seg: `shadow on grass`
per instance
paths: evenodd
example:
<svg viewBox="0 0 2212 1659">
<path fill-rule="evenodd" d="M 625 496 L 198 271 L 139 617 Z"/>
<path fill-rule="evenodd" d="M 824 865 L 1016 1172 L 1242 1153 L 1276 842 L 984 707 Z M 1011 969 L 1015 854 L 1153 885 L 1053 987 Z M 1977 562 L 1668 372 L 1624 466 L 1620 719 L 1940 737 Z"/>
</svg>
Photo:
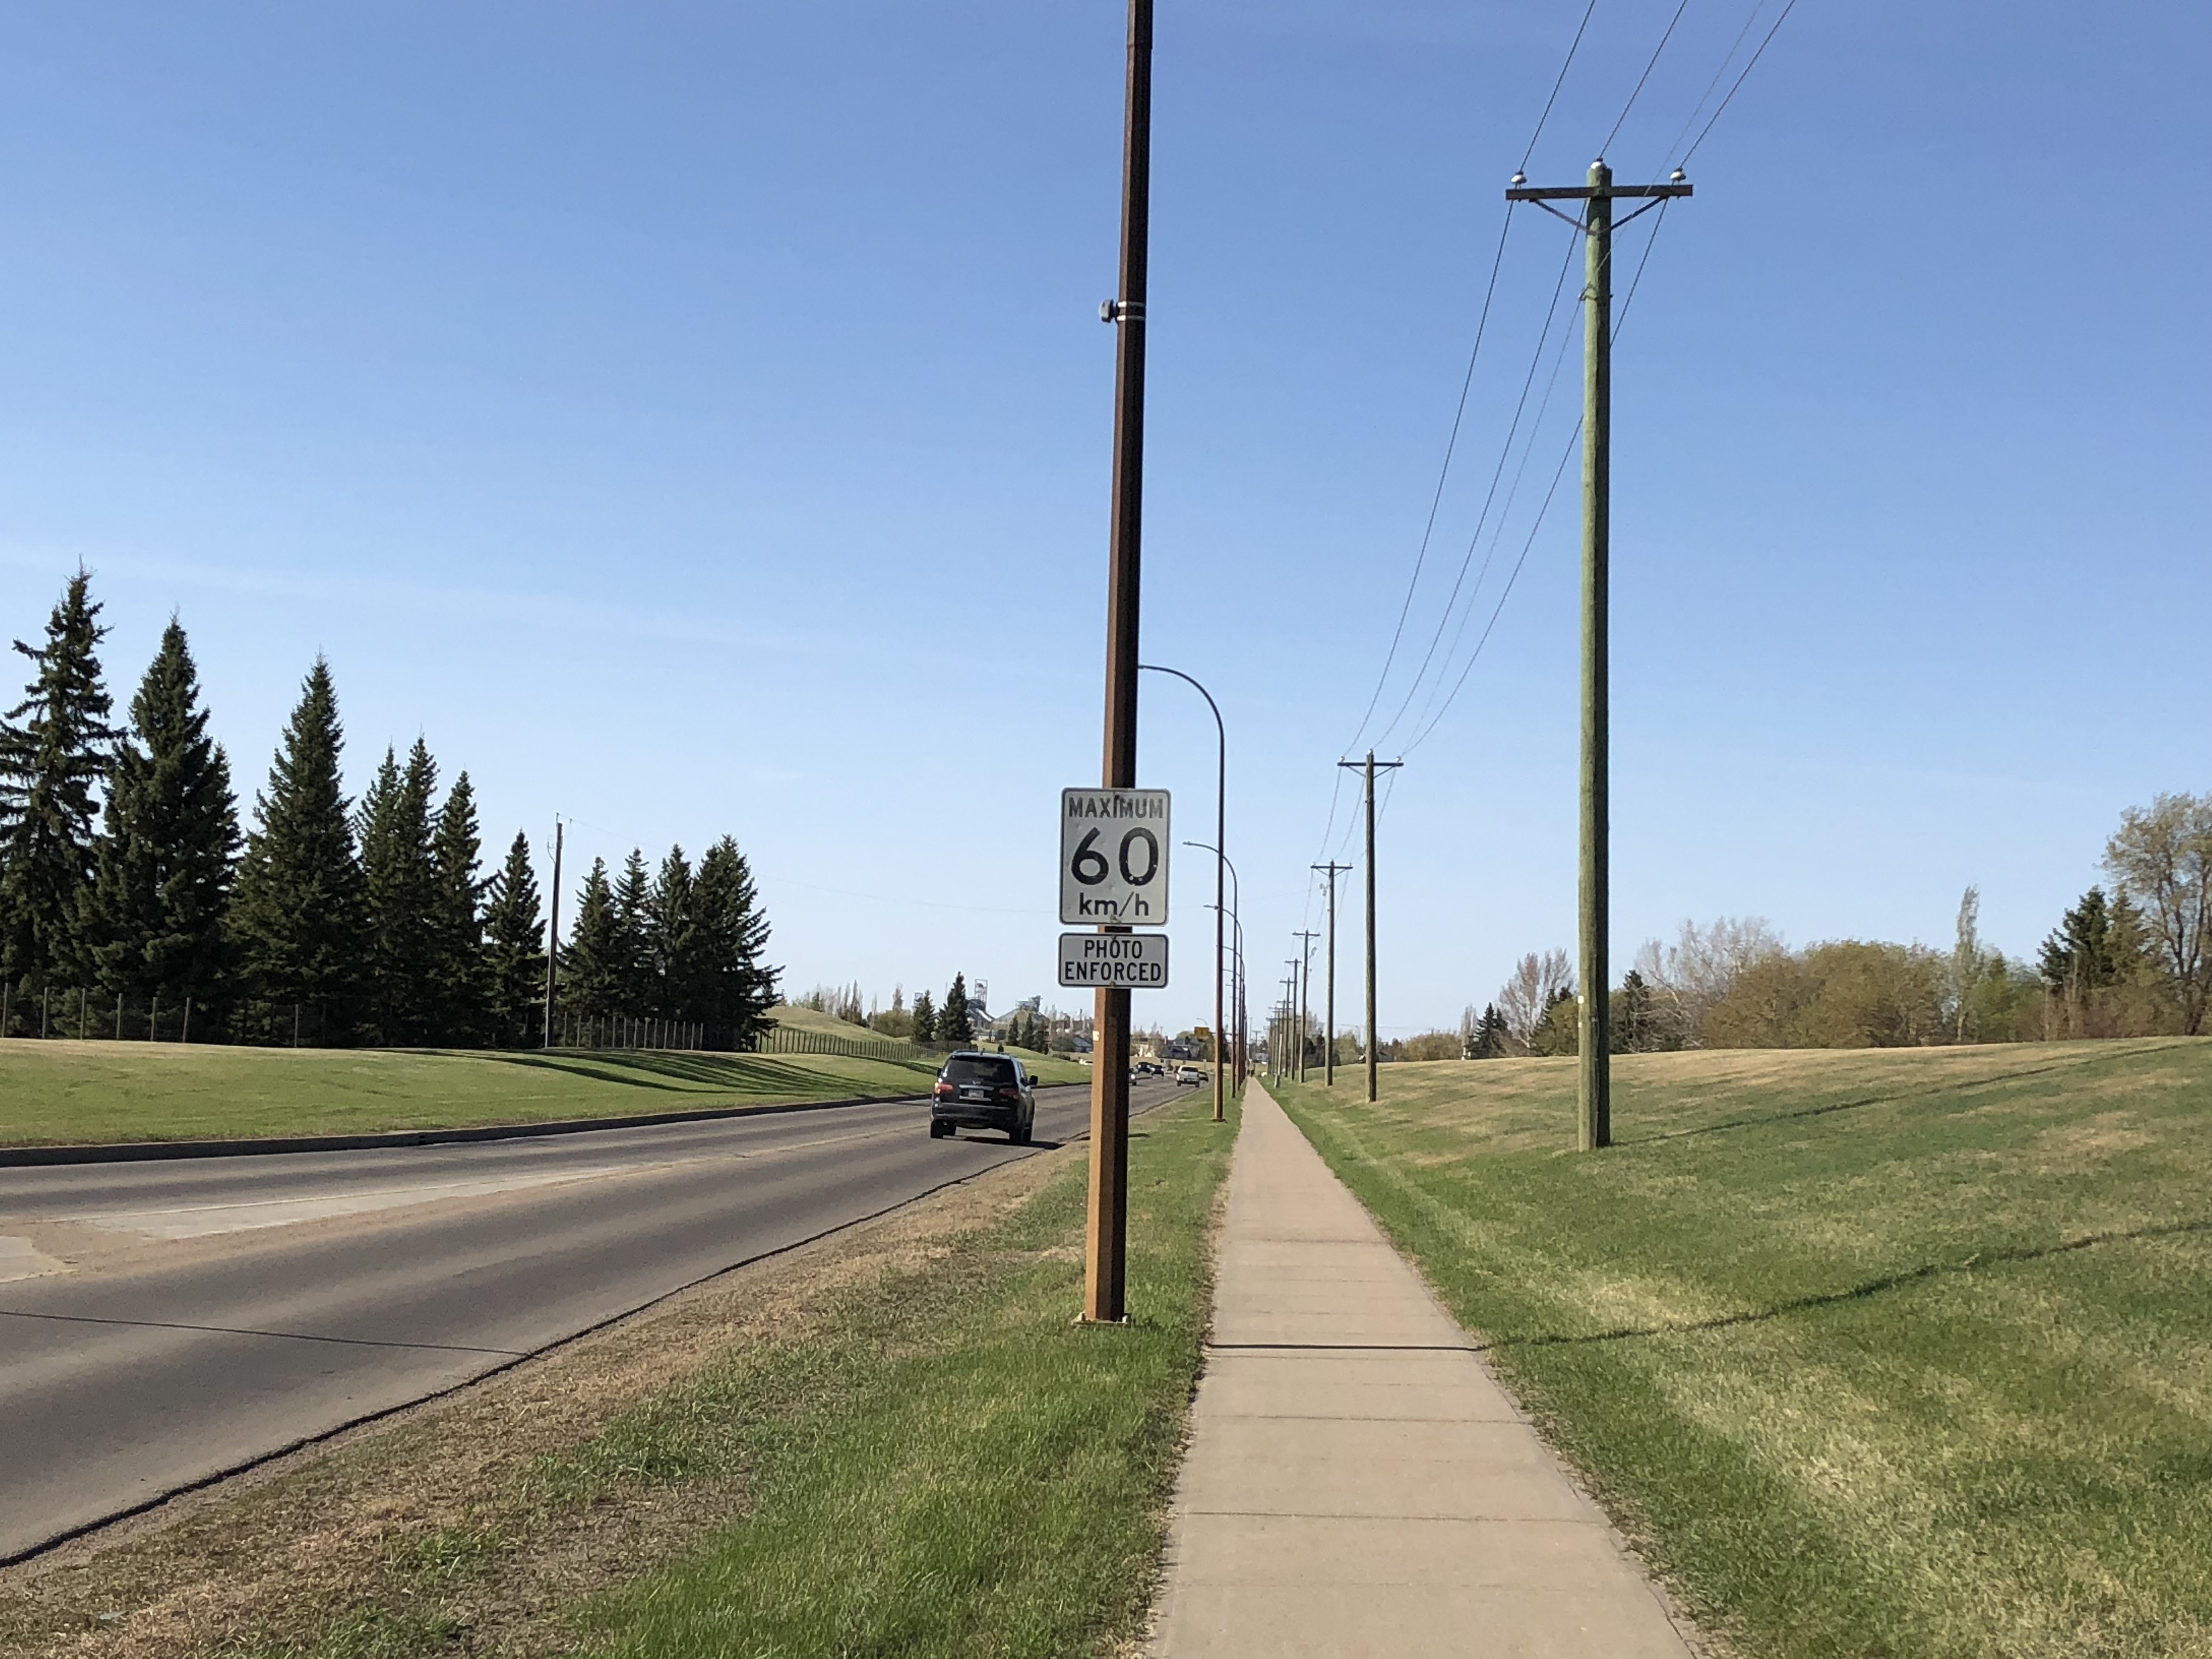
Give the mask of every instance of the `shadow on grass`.
<svg viewBox="0 0 2212 1659">
<path fill-rule="evenodd" d="M 1580 1335 L 1546 1334 L 1493 1339 L 1485 1348 L 1566 1346 L 1706 1332 L 1759 1322 L 1861 1300 L 1947 1276 L 1973 1272 L 1983 1268 L 2031 1262 L 2103 1245 L 2212 1231 L 2212 1219 L 2200 1219 L 2086 1235 L 2042 1247 L 1997 1249 L 1977 1252 L 1957 1263 L 1929 1263 L 1873 1279 L 1841 1291 L 1788 1300 L 1769 1308 L 1716 1316 L 1706 1320 L 1611 1330 Z"/>
<path fill-rule="evenodd" d="M 783 1091 L 802 1094 L 820 1092 L 826 1079 L 822 1073 L 790 1065 L 775 1056 L 649 1051 L 615 1051 L 585 1054 L 489 1052 L 479 1057 L 503 1064 L 557 1072 L 587 1079 L 669 1092 L 695 1095 L 703 1088 L 719 1087 L 745 1093 Z M 912 1072 L 919 1079 L 934 1076 L 934 1069 L 925 1064 L 903 1060 L 881 1060 L 873 1062 Z"/>
<path fill-rule="evenodd" d="M 2090 1053 L 2081 1057 L 1920 1089 L 1899 1091 L 1761 1115 L 1736 1118 L 1691 1128 L 1619 1138 L 1615 1145 L 1626 1146 L 1657 1143 L 1814 1118 L 1874 1106 L 1932 1098 L 2078 1068 L 2104 1060 L 2159 1055 L 2190 1045 L 2185 1041 L 2116 1055 L 2107 1053 Z"/>
</svg>

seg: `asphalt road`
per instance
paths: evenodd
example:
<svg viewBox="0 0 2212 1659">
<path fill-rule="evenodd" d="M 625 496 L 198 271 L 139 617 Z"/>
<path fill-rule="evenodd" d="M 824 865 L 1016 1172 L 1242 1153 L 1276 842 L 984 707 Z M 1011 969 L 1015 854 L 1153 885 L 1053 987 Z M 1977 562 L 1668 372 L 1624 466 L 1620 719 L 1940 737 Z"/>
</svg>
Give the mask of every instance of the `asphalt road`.
<svg viewBox="0 0 2212 1659">
<path fill-rule="evenodd" d="M 906 1102 L 514 1141 L 333 1152 L 0 1170 L 0 1563 L 354 1423 L 465 1382 L 717 1273 L 871 1216 L 1029 1152 L 991 1134 L 929 1140 L 925 1104 Z M 1039 1091 L 1037 1151 L 1084 1134 L 1088 1091 L 1077 1085 Z M 1171 1083 L 1133 1085 L 1133 1110 L 1177 1097 Z"/>
</svg>

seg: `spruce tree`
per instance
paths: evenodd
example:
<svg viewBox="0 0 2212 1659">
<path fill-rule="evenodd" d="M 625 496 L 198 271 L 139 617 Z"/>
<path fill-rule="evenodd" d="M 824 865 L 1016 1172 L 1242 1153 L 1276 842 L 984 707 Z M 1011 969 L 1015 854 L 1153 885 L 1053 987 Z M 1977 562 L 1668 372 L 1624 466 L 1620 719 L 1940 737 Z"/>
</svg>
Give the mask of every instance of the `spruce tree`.
<svg viewBox="0 0 2212 1659">
<path fill-rule="evenodd" d="M 81 927 L 94 867 L 94 791 L 107 770 L 107 746 L 118 734 L 106 724 L 112 706 L 103 684 L 96 648 L 107 630 L 97 623 L 101 607 L 89 599 L 88 574 L 80 568 L 51 615 L 42 647 L 15 641 L 14 648 L 37 665 L 25 699 L 0 720 L 0 973 L 27 989 L 89 978 L 91 967 Z"/>
<path fill-rule="evenodd" d="M 601 1019 L 625 1011 L 622 998 L 629 964 L 622 922 L 603 860 L 595 859 L 583 884 L 570 939 L 561 955 L 561 978 L 565 1005 L 586 1018 Z"/>
<path fill-rule="evenodd" d="M 349 1038 L 362 1013 L 359 998 L 366 975 L 367 928 L 362 874 L 339 770 L 343 741 L 329 666 L 319 656 L 310 671 L 274 762 L 266 791 L 256 797 L 256 823 L 239 871 L 231 910 L 232 934 L 250 999 L 239 1020 L 241 1035 L 261 1040 L 287 1041 L 294 1027 L 294 1005 L 306 1010 L 305 1029 L 320 1042 Z"/>
<path fill-rule="evenodd" d="M 84 930 L 105 988 L 179 1006 L 189 997 L 204 1010 L 222 1000 L 228 969 L 227 914 L 240 837 L 227 756 L 207 735 L 208 713 L 200 704 L 197 673 L 181 625 L 173 616 L 131 708 L 133 732 L 118 741 L 113 756 L 94 884 L 88 896 Z"/>
<path fill-rule="evenodd" d="M 656 1011 L 681 1020 L 706 1019 L 711 992 L 699 954 L 693 870 L 679 845 L 672 848 L 661 864 L 646 905 L 645 951 Z"/>
<path fill-rule="evenodd" d="M 613 895 L 619 930 L 619 1012 L 631 1017 L 641 1018 L 658 1012 L 657 976 L 650 955 L 651 879 L 640 849 L 634 848 L 628 856 Z"/>
<path fill-rule="evenodd" d="M 436 896 L 434 945 L 434 1033 L 439 1042 L 454 1045 L 480 1046 L 490 1040 L 491 963 L 485 951 L 483 903 L 488 884 L 481 875 L 481 842 L 471 781 L 463 770 L 437 813 L 432 842 L 432 872 Z"/>
<path fill-rule="evenodd" d="M 360 809 L 360 839 L 369 933 L 369 1009 L 377 1042 L 388 1046 L 420 1044 L 428 1040 L 436 1004 L 440 900 L 432 842 L 432 817 L 436 781 L 435 764 L 419 737 L 403 769 L 389 748 Z"/>
<path fill-rule="evenodd" d="M 526 1046 L 541 1031 L 546 969 L 541 900 L 532 863 L 527 834 L 518 831 L 501 868 L 488 884 L 484 925 L 494 1041 L 503 1046 Z"/>
<path fill-rule="evenodd" d="M 749 864 L 733 838 L 725 836 L 710 847 L 700 863 L 691 890 L 690 957 L 697 1018 L 718 1030 L 717 1039 L 740 1051 L 751 1049 L 767 1023 L 767 1011 L 775 1004 L 780 970 L 763 961 L 769 934 L 769 921 L 761 907 Z"/>
<path fill-rule="evenodd" d="M 925 988 L 918 993 L 914 1005 L 912 1020 L 912 1040 L 918 1044 L 927 1046 L 934 1043 L 937 1039 L 937 1015 L 930 993 Z"/>
<path fill-rule="evenodd" d="M 937 1019 L 938 1040 L 946 1047 L 957 1048 L 965 1047 L 973 1040 L 972 1018 L 963 974 L 956 973 L 955 978 L 945 998 Z"/>
</svg>

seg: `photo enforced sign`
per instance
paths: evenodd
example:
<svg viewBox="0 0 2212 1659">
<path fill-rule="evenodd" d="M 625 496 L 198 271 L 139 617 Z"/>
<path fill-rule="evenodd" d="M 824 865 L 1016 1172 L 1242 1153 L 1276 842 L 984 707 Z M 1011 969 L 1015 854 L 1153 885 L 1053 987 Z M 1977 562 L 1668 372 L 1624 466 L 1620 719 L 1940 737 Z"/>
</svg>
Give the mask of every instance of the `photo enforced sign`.
<svg viewBox="0 0 2212 1659">
<path fill-rule="evenodd" d="M 1137 989 L 1164 988 L 1168 983 L 1168 938 L 1164 934 L 1109 934 L 1073 932 L 1060 936 L 1058 981 L 1062 987 Z"/>
</svg>

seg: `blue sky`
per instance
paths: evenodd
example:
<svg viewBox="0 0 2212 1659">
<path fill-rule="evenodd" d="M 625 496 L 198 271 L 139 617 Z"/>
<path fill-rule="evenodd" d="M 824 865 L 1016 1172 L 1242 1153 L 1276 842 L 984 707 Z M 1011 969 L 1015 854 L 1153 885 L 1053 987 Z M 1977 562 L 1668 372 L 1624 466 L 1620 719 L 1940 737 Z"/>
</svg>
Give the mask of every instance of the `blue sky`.
<svg viewBox="0 0 2212 1659">
<path fill-rule="evenodd" d="M 258 784 L 308 661 L 331 659 L 356 777 L 417 733 L 477 783 L 491 844 L 568 818 L 572 858 L 736 835 L 754 860 L 791 980 L 939 986 L 962 969 L 1004 1001 L 1050 987 L 1056 791 L 1097 777 L 1110 377 L 1123 15 L 1114 4 L 386 4 L 0 5 L 0 631 L 28 637 L 80 559 L 108 605 L 110 674 L 127 696 L 172 608 L 185 621 L 241 783 Z M 1978 883 L 1991 941 L 2025 952 L 2084 886 L 2123 806 L 2212 784 L 2203 708 L 2212 568 L 2203 526 L 2207 11 L 2185 4 L 1802 4 L 1689 166 L 1697 198 L 1670 210 L 1620 334 L 1614 440 L 1616 953 L 1692 915 L 1763 914 L 1790 937 L 1947 938 L 1960 888 Z M 1502 202 L 1583 7 L 1159 0 L 1145 654 L 1206 678 L 1231 726 L 1231 836 L 1260 1000 L 1315 906 L 1306 866 L 1340 846 L 1350 801 L 1331 798 L 1406 597 L 1505 210 Z M 1490 995 L 1517 954 L 1570 939 L 1574 870 L 1575 477 L 1527 538 L 1576 412 L 1575 337 L 1569 355 L 1467 633 L 1448 615 L 1438 661 L 1455 679 L 1525 540 L 1527 562 L 1443 718 L 1378 739 L 1407 759 L 1382 819 L 1383 1024 L 1419 1030 Z M 1378 726 L 1401 702 L 1475 526 L 1571 233 L 1528 209 L 1512 229 L 1458 447 Z M 1676 9 L 1662 0 L 1602 0 L 1528 168 L 1539 183 L 1579 179 Z M 1693 0 L 1610 151 L 1625 176 L 1657 176 L 1753 4 Z M 1200 838 L 1212 824 L 1212 725 L 1185 687 L 1146 686 L 1140 770 Z M 1206 1011 L 1208 882 L 1195 854 L 1177 865 L 1176 986 L 1139 1008 L 1172 1028 Z"/>
</svg>

